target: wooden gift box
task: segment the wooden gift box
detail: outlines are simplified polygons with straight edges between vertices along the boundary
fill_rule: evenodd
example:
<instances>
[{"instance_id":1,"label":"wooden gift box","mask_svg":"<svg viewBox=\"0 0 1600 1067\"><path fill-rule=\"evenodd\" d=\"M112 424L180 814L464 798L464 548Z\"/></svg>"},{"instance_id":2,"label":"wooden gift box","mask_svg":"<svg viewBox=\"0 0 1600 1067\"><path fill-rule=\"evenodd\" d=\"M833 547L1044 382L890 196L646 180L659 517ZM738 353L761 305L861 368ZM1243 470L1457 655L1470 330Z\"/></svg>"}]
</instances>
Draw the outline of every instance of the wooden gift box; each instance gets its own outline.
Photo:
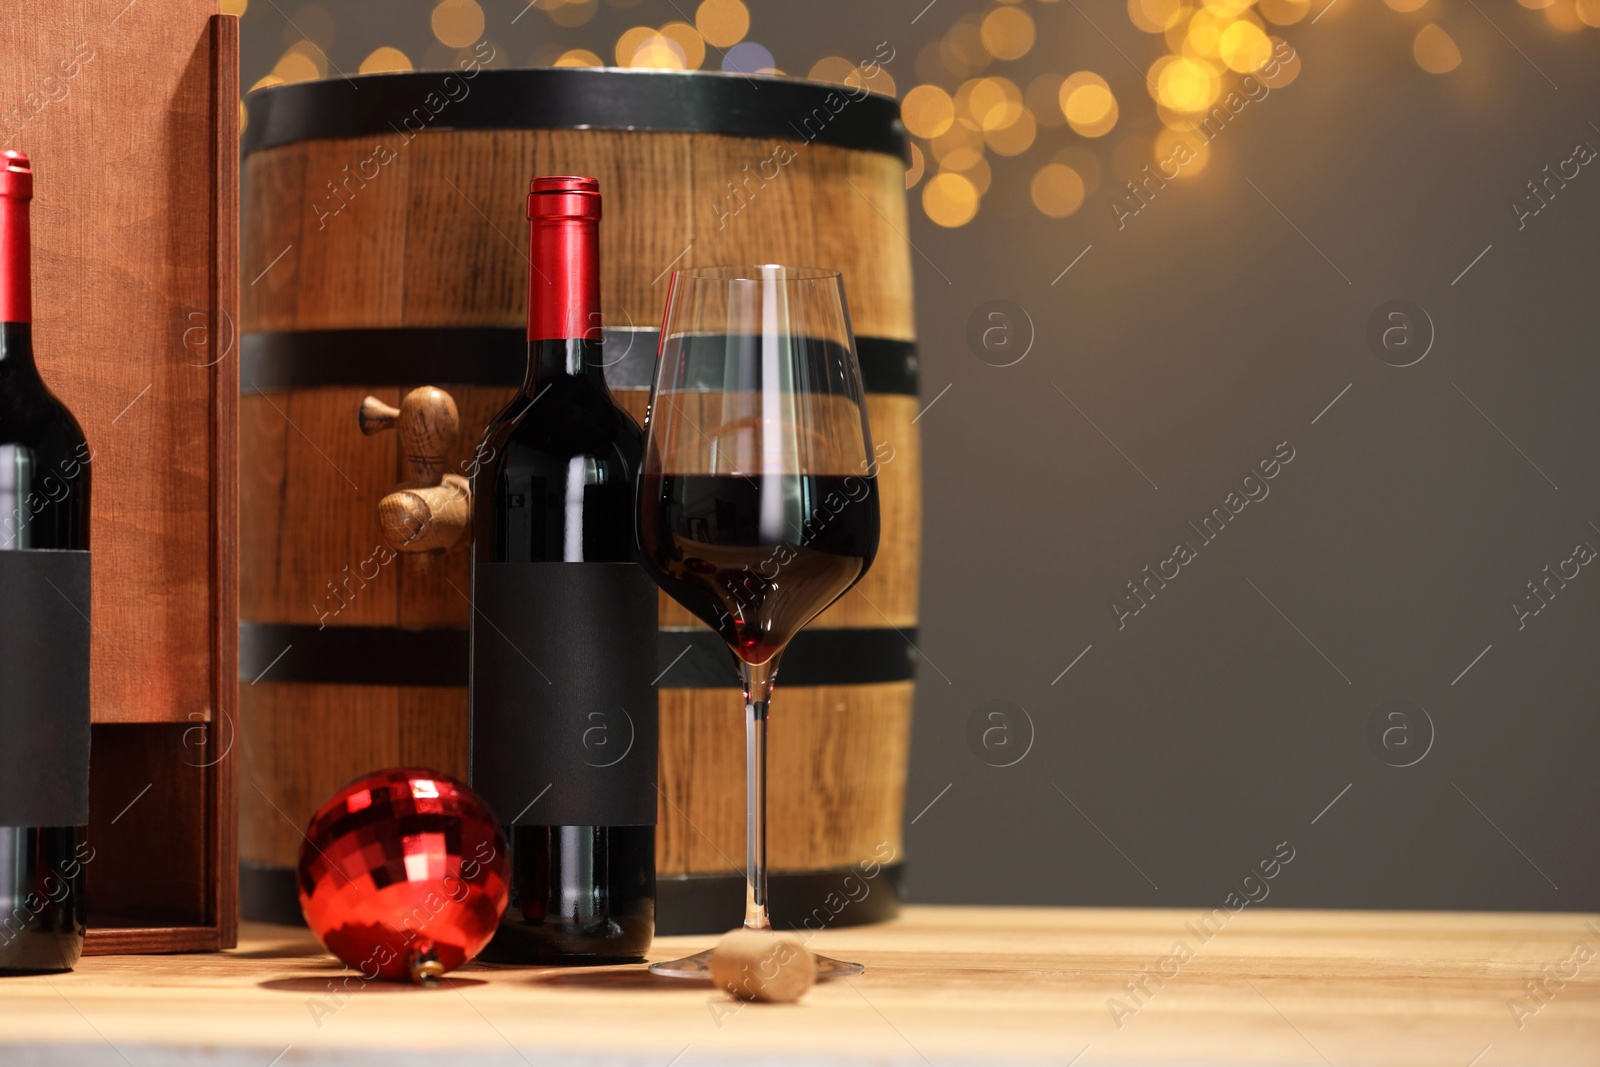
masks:
<instances>
[{"instance_id":1,"label":"wooden gift box","mask_svg":"<svg viewBox=\"0 0 1600 1067\"><path fill-rule=\"evenodd\" d=\"M238 20L217 14L217 0L54 0L50 3L6 3L0 15L0 143L30 154L35 177L33 212L34 341L41 375L78 418L92 449L91 859L86 866L90 953L199 951L233 946L237 931L235 842L237 602L237 254Z\"/></svg>"}]
</instances>

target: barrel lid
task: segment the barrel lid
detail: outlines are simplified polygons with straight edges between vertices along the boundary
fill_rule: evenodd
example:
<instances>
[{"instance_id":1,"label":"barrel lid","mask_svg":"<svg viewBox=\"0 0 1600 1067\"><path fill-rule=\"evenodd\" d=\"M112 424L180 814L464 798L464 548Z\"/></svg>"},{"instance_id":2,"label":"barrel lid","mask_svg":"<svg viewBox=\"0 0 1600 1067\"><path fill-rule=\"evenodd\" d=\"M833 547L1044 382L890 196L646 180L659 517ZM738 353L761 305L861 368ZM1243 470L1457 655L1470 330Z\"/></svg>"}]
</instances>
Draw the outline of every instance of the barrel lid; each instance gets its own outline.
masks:
<instances>
[{"instance_id":1,"label":"barrel lid","mask_svg":"<svg viewBox=\"0 0 1600 1067\"><path fill-rule=\"evenodd\" d=\"M248 121L241 147L247 153L300 141L371 136L406 137L423 130L584 129L694 132L800 143L818 143L909 158L908 140L896 99L848 87L790 78L709 72L567 67L559 68L452 70L368 74L274 86L252 92L247 99Z\"/></svg>"}]
</instances>

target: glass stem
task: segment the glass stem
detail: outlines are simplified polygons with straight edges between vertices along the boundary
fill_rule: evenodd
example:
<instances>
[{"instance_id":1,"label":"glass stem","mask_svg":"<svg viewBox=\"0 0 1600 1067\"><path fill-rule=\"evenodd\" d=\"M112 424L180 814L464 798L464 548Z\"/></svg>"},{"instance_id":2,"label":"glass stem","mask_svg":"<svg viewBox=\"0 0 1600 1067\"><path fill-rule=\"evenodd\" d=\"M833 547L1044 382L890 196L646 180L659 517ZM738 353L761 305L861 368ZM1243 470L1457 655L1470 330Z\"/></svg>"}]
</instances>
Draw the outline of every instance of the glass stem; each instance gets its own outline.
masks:
<instances>
[{"instance_id":1,"label":"glass stem","mask_svg":"<svg viewBox=\"0 0 1600 1067\"><path fill-rule=\"evenodd\" d=\"M747 892L744 925L747 929L766 930L771 928L768 894L766 834L767 767L766 760L768 712L777 668L777 656L765 664L753 665L741 662L740 667L746 704L747 774Z\"/></svg>"}]
</instances>

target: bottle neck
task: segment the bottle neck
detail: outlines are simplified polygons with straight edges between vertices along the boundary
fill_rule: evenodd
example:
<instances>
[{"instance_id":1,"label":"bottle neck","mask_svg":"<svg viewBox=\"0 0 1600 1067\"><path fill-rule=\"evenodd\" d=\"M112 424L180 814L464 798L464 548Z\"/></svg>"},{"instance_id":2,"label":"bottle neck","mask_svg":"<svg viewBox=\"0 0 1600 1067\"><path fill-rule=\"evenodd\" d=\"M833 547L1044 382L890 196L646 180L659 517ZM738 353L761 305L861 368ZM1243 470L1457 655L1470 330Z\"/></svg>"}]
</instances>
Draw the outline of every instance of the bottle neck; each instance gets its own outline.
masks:
<instances>
[{"instance_id":1,"label":"bottle neck","mask_svg":"<svg viewBox=\"0 0 1600 1067\"><path fill-rule=\"evenodd\" d=\"M530 221L530 259L528 317L529 362L525 390L531 395L558 377L583 378L605 386L600 354L601 329L598 259L598 218L534 216Z\"/></svg>"},{"instance_id":2,"label":"bottle neck","mask_svg":"<svg viewBox=\"0 0 1600 1067\"><path fill-rule=\"evenodd\" d=\"M30 199L25 196L0 195L0 323L31 323Z\"/></svg>"},{"instance_id":3,"label":"bottle neck","mask_svg":"<svg viewBox=\"0 0 1600 1067\"><path fill-rule=\"evenodd\" d=\"M16 374L37 375L31 340L31 323L0 321L0 373L6 382L14 382Z\"/></svg>"},{"instance_id":4,"label":"bottle neck","mask_svg":"<svg viewBox=\"0 0 1600 1067\"><path fill-rule=\"evenodd\" d=\"M530 397L534 396L548 384L560 378L575 378L582 379L602 389L608 389L603 372L603 348L597 341L580 338L530 340L528 344L528 363L524 391Z\"/></svg>"}]
</instances>

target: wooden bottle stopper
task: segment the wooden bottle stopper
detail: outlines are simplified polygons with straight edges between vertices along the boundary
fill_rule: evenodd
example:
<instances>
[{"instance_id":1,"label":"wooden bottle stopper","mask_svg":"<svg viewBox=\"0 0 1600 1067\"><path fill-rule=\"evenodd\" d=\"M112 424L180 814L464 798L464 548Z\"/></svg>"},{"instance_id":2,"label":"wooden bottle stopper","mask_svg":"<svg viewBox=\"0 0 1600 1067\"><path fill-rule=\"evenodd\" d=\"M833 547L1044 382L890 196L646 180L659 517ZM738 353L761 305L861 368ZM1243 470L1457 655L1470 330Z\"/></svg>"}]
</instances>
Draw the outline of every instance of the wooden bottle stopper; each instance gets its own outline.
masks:
<instances>
[{"instance_id":1,"label":"wooden bottle stopper","mask_svg":"<svg viewBox=\"0 0 1600 1067\"><path fill-rule=\"evenodd\" d=\"M745 1000L785 1003L797 1001L816 981L815 959L799 937L793 934L740 928L724 935L715 948L710 965L713 981L734 997Z\"/></svg>"}]
</instances>

